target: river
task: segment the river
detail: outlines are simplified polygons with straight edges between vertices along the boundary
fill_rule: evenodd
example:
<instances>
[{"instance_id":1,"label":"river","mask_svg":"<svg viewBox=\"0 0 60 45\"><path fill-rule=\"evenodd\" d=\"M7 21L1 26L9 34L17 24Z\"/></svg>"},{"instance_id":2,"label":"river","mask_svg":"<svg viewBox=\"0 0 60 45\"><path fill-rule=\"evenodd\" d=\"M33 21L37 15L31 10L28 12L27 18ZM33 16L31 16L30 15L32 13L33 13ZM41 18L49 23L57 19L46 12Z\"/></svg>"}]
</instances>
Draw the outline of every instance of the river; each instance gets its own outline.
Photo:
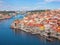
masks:
<instances>
[{"instance_id":1,"label":"river","mask_svg":"<svg viewBox=\"0 0 60 45\"><path fill-rule=\"evenodd\" d=\"M12 18L1 21L0 22L0 45L60 45L60 41L57 40L53 42L50 42L44 39L43 39L31 34L18 30L12 30L10 27L11 23L16 19L20 19L19 18L21 19L25 16L23 15L18 15L14 17L12 17Z\"/></svg>"}]
</instances>

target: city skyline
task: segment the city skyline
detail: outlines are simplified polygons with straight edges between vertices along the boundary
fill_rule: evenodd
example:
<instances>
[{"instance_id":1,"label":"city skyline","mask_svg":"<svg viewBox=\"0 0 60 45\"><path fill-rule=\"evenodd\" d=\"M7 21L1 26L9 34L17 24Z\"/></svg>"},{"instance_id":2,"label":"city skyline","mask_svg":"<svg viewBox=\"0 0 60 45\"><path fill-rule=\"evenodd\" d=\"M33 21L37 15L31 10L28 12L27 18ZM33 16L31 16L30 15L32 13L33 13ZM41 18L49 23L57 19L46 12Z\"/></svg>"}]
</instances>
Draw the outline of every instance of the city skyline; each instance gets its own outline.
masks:
<instances>
[{"instance_id":1,"label":"city skyline","mask_svg":"<svg viewBox=\"0 0 60 45\"><path fill-rule=\"evenodd\" d=\"M0 10L35 10L39 9L37 10L42 9L60 9L60 5L59 7L60 3L60 0L0 0Z\"/></svg>"}]
</instances>

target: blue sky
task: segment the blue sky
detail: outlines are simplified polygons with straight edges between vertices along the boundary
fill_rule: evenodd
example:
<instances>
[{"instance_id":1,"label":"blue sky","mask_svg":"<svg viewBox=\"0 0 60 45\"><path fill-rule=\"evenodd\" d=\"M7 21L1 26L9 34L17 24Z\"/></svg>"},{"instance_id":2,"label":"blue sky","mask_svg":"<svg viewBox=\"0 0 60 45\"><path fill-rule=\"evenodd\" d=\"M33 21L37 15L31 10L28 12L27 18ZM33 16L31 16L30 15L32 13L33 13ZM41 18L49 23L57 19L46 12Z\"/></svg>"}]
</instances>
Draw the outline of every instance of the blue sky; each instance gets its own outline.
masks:
<instances>
[{"instance_id":1,"label":"blue sky","mask_svg":"<svg viewBox=\"0 0 60 45\"><path fill-rule=\"evenodd\" d=\"M42 9L60 9L60 0L0 0L0 10L29 10Z\"/></svg>"}]
</instances>

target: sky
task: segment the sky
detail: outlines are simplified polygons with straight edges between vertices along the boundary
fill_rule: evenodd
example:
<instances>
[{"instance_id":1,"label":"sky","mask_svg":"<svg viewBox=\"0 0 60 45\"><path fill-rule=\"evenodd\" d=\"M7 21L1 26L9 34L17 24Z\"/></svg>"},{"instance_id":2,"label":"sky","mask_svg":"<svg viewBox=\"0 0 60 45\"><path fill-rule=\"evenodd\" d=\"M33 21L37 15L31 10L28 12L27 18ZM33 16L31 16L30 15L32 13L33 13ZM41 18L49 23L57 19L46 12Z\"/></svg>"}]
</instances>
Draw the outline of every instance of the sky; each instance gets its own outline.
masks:
<instances>
[{"instance_id":1,"label":"sky","mask_svg":"<svg viewBox=\"0 0 60 45\"><path fill-rule=\"evenodd\" d=\"M60 9L60 0L0 0L0 10L32 10L45 9Z\"/></svg>"}]
</instances>

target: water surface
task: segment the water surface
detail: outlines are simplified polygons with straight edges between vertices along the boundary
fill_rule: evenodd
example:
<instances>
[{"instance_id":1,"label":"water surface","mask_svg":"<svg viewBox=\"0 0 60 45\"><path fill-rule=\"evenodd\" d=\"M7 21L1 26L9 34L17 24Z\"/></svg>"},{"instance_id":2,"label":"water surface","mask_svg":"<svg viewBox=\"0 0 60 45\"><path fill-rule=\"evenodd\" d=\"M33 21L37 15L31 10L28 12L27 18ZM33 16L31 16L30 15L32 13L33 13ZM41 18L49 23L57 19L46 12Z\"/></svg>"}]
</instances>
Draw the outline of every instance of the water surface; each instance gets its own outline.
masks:
<instances>
[{"instance_id":1,"label":"water surface","mask_svg":"<svg viewBox=\"0 0 60 45\"><path fill-rule=\"evenodd\" d=\"M34 35L32 35L28 33L18 30L12 30L10 27L11 23L15 20L17 19L21 19L25 16L22 15L18 15L16 16L6 20L0 21L0 45L60 45L60 41L57 40L53 42L46 41L46 40L38 37Z\"/></svg>"}]
</instances>

